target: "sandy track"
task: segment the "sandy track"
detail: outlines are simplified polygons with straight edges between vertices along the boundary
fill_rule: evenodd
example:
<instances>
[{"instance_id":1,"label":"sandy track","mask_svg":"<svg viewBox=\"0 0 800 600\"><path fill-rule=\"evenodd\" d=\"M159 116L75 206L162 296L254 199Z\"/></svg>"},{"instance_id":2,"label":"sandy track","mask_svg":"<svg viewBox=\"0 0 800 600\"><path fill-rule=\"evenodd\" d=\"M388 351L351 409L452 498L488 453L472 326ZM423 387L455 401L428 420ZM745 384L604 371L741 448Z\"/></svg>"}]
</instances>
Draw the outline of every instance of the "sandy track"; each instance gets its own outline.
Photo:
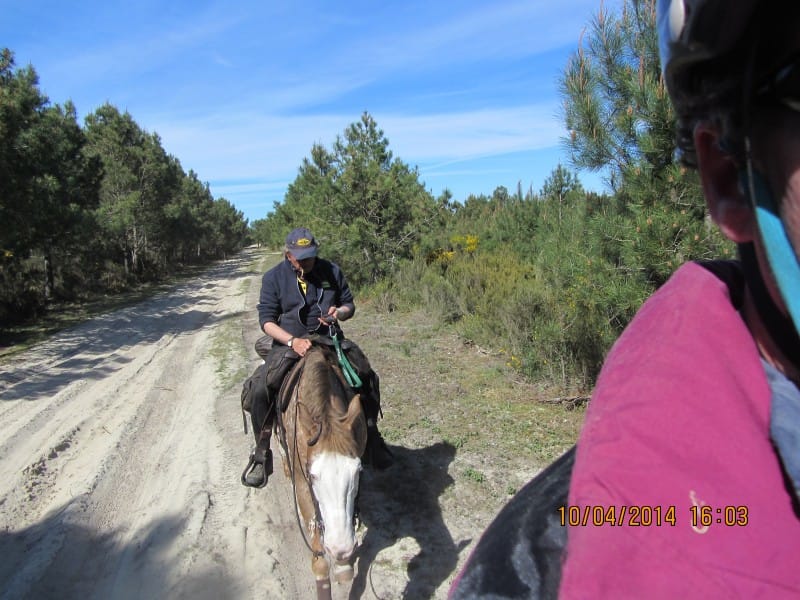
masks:
<instances>
[{"instance_id":1,"label":"sandy track","mask_svg":"<svg viewBox=\"0 0 800 600\"><path fill-rule=\"evenodd\" d=\"M245 253L150 301L86 322L0 365L0 557L0 598L310 598L313 592L307 552L298 535L289 488L278 468L267 490L247 490L238 481L251 441L243 435L237 389L210 354L219 330L232 320L240 333L250 369L258 362L251 344L258 331L253 309L259 274L250 268L254 255Z\"/></svg>"}]
</instances>

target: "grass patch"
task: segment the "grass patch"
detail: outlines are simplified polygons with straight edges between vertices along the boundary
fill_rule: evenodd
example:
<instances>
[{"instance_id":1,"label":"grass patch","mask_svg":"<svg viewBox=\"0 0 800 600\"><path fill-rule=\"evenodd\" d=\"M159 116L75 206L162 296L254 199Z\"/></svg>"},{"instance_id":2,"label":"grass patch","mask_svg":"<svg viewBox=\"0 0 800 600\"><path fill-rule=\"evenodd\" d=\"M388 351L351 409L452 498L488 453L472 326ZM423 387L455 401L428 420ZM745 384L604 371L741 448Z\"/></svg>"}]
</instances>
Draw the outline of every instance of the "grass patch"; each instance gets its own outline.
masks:
<instances>
[{"instance_id":1,"label":"grass patch","mask_svg":"<svg viewBox=\"0 0 800 600\"><path fill-rule=\"evenodd\" d=\"M470 468L465 469L464 474L463 472L464 477L476 483L483 484L486 480L485 476L480 472L470 467Z\"/></svg>"},{"instance_id":2,"label":"grass patch","mask_svg":"<svg viewBox=\"0 0 800 600\"><path fill-rule=\"evenodd\" d=\"M216 328L212 340L212 346L208 353L215 361L215 369L219 383L224 390L240 384L251 374L248 370L248 350L242 343L242 328L246 313L253 309L247 305L242 312L238 312L223 320ZM246 271L261 272L275 259L264 254L260 254L246 266ZM247 298L254 280L250 277L246 277L240 282L237 295Z\"/></svg>"},{"instance_id":3,"label":"grass patch","mask_svg":"<svg viewBox=\"0 0 800 600\"><path fill-rule=\"evenodd\" d=\"M230 318L223 320L215 329L209 354L214 359L215 365L215 371L222 389L227 389L231 386L244 381L249 374L246 367L247 363L247 354L246 349L241 342L241 325L240 318L243 313L237 313Z\"/></svg>"}]
</instances>

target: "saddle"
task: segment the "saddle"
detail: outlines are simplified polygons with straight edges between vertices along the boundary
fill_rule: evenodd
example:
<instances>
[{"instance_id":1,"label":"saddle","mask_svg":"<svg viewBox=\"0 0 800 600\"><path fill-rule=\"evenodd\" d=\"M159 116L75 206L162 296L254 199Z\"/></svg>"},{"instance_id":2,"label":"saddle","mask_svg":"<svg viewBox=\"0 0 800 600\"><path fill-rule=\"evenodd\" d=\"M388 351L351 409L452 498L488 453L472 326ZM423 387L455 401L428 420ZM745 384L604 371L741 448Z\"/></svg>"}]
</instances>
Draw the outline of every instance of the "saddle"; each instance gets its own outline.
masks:
<instances>
[{"instance_id":1,"label":"saddle","mask_svg":"<svg viewBox=\"0 0 800 600\"><path fill-rule=\"evenodd\" d=\"M267 361L266 368L266 384L269 389L278 390L276 406L281 413L286 410L290 398L289 393L295 386L302 371L300 360L300 356L289 347L285 347L264 355ZM338 343L347 360L351 363L357 376L362 380L369 378L370 382L373 378L371 365L361 349L352 341L345 339ZM335 349L335 342L331 337L314 334L308 338L316 345L323 348L330 363L335 366L343 385L346 390L352 390L353 386L339 373L341 369ZM259 345L257 341L257 352Z\"/></svg>"},{"instance_id":2,"label":"saddle","mask_svg":"<svg viewBox=\"0 0 800 600\"><path fill-rule=\"evenodd\" d=\"M294 353L296 357L295 361L296 363L288 375L283 378L276 400L276 407L279 413L283 413L287 410L291 395L292 390L294 390L301 376L303 368L303 364L300 360L299 356Z\"/></svg>"}]
</instances>

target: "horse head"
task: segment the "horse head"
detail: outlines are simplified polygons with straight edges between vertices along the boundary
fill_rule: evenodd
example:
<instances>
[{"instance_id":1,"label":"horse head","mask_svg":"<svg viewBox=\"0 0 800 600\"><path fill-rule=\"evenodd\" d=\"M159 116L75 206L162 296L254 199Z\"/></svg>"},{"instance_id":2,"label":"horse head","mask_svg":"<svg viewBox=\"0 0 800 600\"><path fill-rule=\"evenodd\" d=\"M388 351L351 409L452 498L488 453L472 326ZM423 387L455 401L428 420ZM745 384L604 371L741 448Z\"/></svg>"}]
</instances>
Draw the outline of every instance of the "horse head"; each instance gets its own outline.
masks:
<instances>
[{"instance_id":1,"label":"horse head","mask_svg":"<svg viewBox=\"0 0 800 600\"><path fill-rule=\"evenodd\" d=\"M350 403L346 413L339 418L336 427L340 431L327 437L323 437L314 444L320 448L310 456L308 468L309 477L314 496L317 502L323 527L323 542L327 554L338 563L348 562L356 547L354 520L355 503L358 491L361 468L361 458L366 440L366 427L361 406L360 398L356 396Z\"/></svg>"}]
</instances>

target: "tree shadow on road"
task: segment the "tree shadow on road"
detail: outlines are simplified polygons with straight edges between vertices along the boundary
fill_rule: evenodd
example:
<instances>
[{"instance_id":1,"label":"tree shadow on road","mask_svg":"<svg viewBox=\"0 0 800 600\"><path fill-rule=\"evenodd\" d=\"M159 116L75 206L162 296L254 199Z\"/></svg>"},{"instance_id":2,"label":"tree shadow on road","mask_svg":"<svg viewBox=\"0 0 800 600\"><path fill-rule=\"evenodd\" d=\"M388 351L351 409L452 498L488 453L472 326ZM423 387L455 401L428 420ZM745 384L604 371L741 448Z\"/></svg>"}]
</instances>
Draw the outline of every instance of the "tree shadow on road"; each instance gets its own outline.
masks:
<instances>
[{"instance_id":1,"label":"tree shadow on road","mask_svg":"<svg viewBox=\"0 0 800 600\"><path fill-rule=\"evenodd\" d=\"M2 598L57 598L69 600L92 597L135 598L178 598L207 599L237 596L242 591L227 573L214 565L193 568L189 573L175 559L175 548L188 526L188 517L174 516L156 519L143 529L128 543L119 543L124 533L113 530L96 530L79 521L86 517L81 510L75 511L75 506L66 505L60 510L51 512L46 518L18 531L3 531L0 536L0 586Z\"/></svg>"},{"instance_id":2,"label":"tree shadow on road","mask_svg":"<svg viewBox=\"0 0 800 600\"><path fill-rule=\"evenodd\" d=\"M242 277L242 271L250 264L243 257L217 264L204 271L202 275L173 286L140 303L97 316L73 327L63 330L38 347L36 355L27 354L8 359L0 365L0 400L36 400L50 397L72 382L84 379L99 380L120 369L131 360L124 355L128 348L140 344L152 345L160 342L165 344L179 336L212 326L221 321L239 318L248 312L226 313L219 312L220 291L219 280Z\"/></svg>"},{"instance_id":3,"label":"tree shadow on road","mask_svg":"<svg viewBox=\"0 0 800 600\"><path fill-rule=\"evenodd\" d=\"M456 448L448 443L441 442L425 448L413 449L391 446L396 463L385 472L364 472L359 502L361 518L368 530L358 551L357 574L351 586L350 600L361 598L368 586L372 586L370 574L379 564L378 554L404 538L414 538L420 550L406 565L408 581L399 597L413 599L430 598L457 566L459 553L471 540L466 540L456 544L444 522L438 498L454 481L447 471L455 456Z\"/></svg>"}]
</instances>

